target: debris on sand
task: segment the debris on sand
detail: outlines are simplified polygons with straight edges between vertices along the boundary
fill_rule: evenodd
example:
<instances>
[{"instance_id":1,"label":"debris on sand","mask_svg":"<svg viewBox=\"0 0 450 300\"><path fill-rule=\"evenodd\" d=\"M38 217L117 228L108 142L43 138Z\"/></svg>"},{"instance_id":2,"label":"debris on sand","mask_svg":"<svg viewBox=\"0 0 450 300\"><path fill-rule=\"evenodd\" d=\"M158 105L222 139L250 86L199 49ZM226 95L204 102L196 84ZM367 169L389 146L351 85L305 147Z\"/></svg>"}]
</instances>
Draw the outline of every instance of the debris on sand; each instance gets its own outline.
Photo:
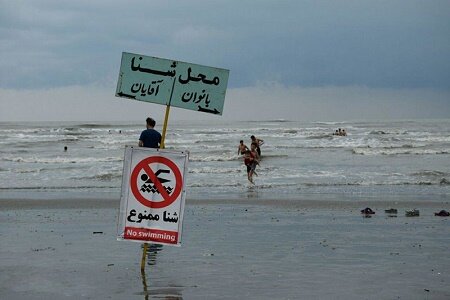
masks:
<instances>
[{"instance_id":1,"label":"debris on sand","mask_svg":"<svg viewBox=\"0 0 450 300\"><path fill-rule=\"evenodd\" d=\"M413 210L406 210L405 212L405 216L409 217L413 217L421 215L420 214L419 210L415 209L411 209Z\"/></svg>"},{"instance_id":2,"label":"debris on sand","mask_svg":"<svg viewBox=\"0 0 450 300\"><path fill-rule=\"evenodd\" d=\"M375 212L370 208L368 207L362 210L361 211L362 214L369 215L375 214Z\"/></svg>"},{"instance_id":3,"label":"debris on sand","mask_svg":"<svg viewBox=\"0 0 450 300\"><path fill-rule=\"evenodd\" d=\"M450 212L449 212L445 210L441 210L440 212L434 214L435 216L448 217L450 216Z\"/></svg>"}]
</instances>

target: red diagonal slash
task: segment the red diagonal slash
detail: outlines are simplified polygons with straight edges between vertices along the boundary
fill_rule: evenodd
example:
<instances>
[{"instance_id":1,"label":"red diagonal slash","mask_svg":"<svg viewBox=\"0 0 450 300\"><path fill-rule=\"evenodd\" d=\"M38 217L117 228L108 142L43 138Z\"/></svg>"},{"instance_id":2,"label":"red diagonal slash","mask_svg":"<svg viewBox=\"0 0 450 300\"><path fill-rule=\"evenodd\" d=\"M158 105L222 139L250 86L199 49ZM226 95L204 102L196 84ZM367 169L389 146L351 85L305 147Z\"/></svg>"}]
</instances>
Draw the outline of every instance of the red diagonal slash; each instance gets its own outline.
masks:
<instances>
[{"instance_id":1,"label":"red diagonal slash","mask_svg":"<svg viewBox=\"0 0 450 300\"><path fill-rule=\"evenodd\" d=\"M161 194L163 198L164 198L167 202L170 197L165 188L160 182L158 178L150 167L149 165L145 165L144 164L143 169L150 178L158 190Z\"/></svg>"}]
</instances>

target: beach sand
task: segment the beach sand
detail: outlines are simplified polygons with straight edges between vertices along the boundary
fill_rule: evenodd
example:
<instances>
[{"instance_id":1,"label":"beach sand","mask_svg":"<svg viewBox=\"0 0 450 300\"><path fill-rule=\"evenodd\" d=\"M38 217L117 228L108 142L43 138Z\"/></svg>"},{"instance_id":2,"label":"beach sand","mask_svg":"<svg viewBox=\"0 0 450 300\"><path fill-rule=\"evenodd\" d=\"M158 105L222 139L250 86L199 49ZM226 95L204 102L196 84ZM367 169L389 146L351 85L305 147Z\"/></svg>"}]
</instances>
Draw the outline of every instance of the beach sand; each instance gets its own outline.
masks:
<instances>
[{"instance_id":1,"label":"beach sand","mask_svg":"<svg viewBox=\"0 0 450 300\"><path fill-rule=\"evenodd\" d=\"M5 200L0 200L0 299L450 299L450 218L435 217L433 213L442 209L449 210L449 201L416 201L412 202L370 201L261 200L257 199L227 200L188 200L185 210L182 247L152 247L144 277L140 271L141 248L139 243L116 241L119 200L84 199L64 200ZM413 208L420 208L421 217L405 217L404 210ZM368 206L377 212L370 218L361 217L360 210ZM399 209L398 217L388 217L383 210L392 207Z\"/></svg>"}]
</instances>

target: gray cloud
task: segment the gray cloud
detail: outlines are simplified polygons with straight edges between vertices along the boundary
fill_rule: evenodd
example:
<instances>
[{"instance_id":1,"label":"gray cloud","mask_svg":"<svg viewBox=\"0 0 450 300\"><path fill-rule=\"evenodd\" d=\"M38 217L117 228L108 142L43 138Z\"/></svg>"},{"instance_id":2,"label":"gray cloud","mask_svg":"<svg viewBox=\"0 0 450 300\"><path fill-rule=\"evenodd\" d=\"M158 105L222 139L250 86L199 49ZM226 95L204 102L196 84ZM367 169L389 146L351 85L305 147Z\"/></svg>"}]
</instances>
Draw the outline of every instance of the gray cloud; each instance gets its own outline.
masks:
<instances>
[{"instance_id":1,"label":"gray cloud","mask_svg":"<svg viewBox=\"0 0 450 300\"><path fill-rule=\"evenodd\" d=\"M229 87L223 117L227 119L249 119L248 111L257 111L251 119L284 118L288 119L341 120L360 118L425 118L450 117L450 17L450 2L434 0L365 1L357 0L323 1L125 1L59 1L55 0L17 1L0 0L0 120L140 120L147 114L154 112L157 116L165 107L120 99L114 97L122 51L230 69ZM175 109L171 116L182 118L211 118L206 115Z\"/></svg>"},{"instance_id":2,"label":"gray cloud","mask_svg":"<svg viewBox=\"0 0 450 300\"><path fill-rule=\"evenodd\" d=\"M208 1L129 1L125 2L107 1L0 1L0 20L0 86L4 88L30 88L78 85L111 80L118 71L121 52L126 51L231 69L230 87L251 86L260 81L278 81L289 86L338 86L359 85L383 88L450 88L450 20L447 13L450 8L449 1L406 1L257 1L228 1L224 2Z\"/></svg>"}]
</instances>

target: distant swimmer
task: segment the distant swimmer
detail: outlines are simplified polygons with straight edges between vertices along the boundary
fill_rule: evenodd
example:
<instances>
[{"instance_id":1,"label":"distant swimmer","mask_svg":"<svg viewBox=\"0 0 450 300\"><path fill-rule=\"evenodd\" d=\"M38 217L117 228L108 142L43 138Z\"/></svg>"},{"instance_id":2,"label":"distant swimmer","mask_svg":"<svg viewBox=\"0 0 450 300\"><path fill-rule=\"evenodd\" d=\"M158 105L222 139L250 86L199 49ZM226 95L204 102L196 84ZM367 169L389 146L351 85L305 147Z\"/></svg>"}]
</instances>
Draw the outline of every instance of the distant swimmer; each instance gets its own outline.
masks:
<instances>
[{"instance_id":1,"label":"distant swimmer","mask_svg":"<svg viewBox=\"0 0 450 300\"><path fill-rule=\"evenodd\" d=\"M334 132L333 135L340 136L346 136L347 134L345 130L346 129L342 129L340 128Z\"/></svg>"},{"instance_id":2,"label":"distant swimmer","mask_svg":"<svg viewBox=\"0 0 450 300\"><path fill-rule=\"evenodd\" d=\"M64 146L64 152L67 152L68 148L67 146Z\"/></svg>"},{"instance_id":3,"label":"distant swimmer","mask_svg":"<svg viewBox=\"0 0 450 300\"><path fill-rule=\"evenodd\" d=\"M249 150L247 146L244 144L243 140L240 140L240 144L238 146L238 156L239 154L243 155L246 151L247 150Z\"/></svg>"},{"instance_id":4,"label":"distant swimmer","mask_svg":"<svg viewBox=\"0 0 450 300\"><path fill-rule=\"evenodd\" d=\"M264 140L256 138L253 134L251 137L251 139L252 143L256 143L257 147L256 150L259 156L261 156L261 152L260 147L261 146L264 144Z\"/></svg>"}]
</instances>

